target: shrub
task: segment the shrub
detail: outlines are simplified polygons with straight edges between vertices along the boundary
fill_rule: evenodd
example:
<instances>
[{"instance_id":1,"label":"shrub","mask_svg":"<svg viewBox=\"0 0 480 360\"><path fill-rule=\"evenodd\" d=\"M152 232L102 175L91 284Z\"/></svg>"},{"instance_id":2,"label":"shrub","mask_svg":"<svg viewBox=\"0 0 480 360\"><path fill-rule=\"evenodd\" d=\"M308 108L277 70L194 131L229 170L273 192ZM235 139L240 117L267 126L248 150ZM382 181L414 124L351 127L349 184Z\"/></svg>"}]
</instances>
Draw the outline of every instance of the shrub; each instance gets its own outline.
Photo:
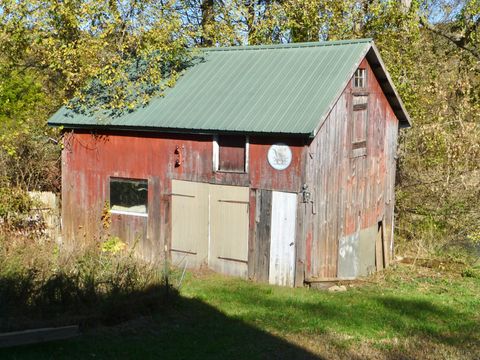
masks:
<instances>
[{"instance_id":1,"label":"shrub","mask_svg":"<svg viewBox=\"0 0 480 360\"><path fill-rule=\"evenodd\" d=\"M33 201L26 192L18 188L0 187L0 218L5 222L10 221L22 215L28 214L31 210L33 206Z\"/></svg>"}]
</instances>

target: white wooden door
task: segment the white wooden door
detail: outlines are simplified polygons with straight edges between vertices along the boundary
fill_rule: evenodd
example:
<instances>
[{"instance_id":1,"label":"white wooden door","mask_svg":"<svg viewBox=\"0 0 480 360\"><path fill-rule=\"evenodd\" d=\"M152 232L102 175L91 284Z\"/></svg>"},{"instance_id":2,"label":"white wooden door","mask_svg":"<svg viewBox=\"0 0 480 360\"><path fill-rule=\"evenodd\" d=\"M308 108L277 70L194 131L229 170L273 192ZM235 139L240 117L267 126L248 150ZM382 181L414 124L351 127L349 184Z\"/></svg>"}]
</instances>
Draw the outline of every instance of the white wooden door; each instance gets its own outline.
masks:
<instances>
[{"instance_id":1,"label":"white wooden door","mask_svg":"<svg viewBox=\"0 0 480 360\"><path fill-rule=\"evenodd\" d=\"M204 264L217 272L228 275L247 277L248 273L248 245L249 223L249 187L244 187L216 185L186 181L172 180L172 229L171 258L174 265L182 267L186 264L188 268L199 268Z\"/></svg>"},{"instance_id":2,"label":"white wooden door","mask_svg":"<svg viewBox=\"0 0 480 360\"><path fill-rule=\"evenodd\" d=\"M210 185L210 227L209 258L208 262L211 269L217 272L224 274L245 277L248 275L248 241L249 219L249 187L214 185Z\"/></svg>"},{"instance_id":3,"label":"white wooden door","mask_svg":"<svg viewBox=\"0 0 480 360\"><path fill-rule=\"evenodd\" d=\"M295 256L295 236L296 222L297 200L297 194L272 191L272 208L271 231L270 254L269 277L269 283L272 284L287 286L294 286Z\"/></svg>"},{"instance_id":4,"label":"white wooden door","mask_svg":"<svg viewBox=\"0 0 480 360\"><path fill-rule=\"evenodd\" d=\"M172 230L171 257L173 265L180 267L197 268L207 264L208 246L208 217L209 213L208 204L209 185L200 183L186 181L172 180Z\"/></svg>"}]
</instances>

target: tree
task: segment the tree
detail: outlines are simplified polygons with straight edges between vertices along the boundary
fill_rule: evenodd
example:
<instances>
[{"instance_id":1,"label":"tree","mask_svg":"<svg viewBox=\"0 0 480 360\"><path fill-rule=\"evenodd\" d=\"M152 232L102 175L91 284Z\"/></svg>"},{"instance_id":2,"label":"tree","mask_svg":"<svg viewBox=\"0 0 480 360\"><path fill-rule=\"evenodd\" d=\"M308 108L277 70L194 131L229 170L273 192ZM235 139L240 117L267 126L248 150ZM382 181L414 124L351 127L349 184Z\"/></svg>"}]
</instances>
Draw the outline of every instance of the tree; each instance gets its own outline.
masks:
<instances>
[{"instance_id":1,"label":"tree","mask_svg":"<svg viewBox=\"0 0 480 360\"><path fill-rule=\"evenodd\" d=\"M480 60L480 0L459 1L455 0L432 0L427 2L422 9L423 10L420 18L420 22L423 27L434 34L442 37L459 48L468 52Z\"/></svg>"},{"instance_id":2,"label":"tree","mask_svg":"<svg viewBox=\"0 0 480 360\"><path fill-rule=\"evenodd\" d=\"M118 1L74 0L70 1L38 0L19 2L15 0L3 0L0 4L0 48L4 54L3 67L29 69L42 74L46 87L63 99L75 97L81 101L85 98L80 90L92 79L97 79L115 90L109 97L109 106L114 108L132 106L127 89L140 85L157 85L175 78L177 72L181 69L187 53L186 48L190 36L182 24L181 20L172 3L166 0L162 1L149 0L143 1ZM147 60L135 80L130 82L132 65L136 60ZM139 101L133 106L146 102L151 93L140 91ZM162 87L158 86L156 90L160 91Z\"/></svg>"},{"instance_id":3,"label":"tree","mask_svg":"<svg viewBox=\"0 0 480 360\"><path fill-rule=\"evenodd\" d=\"M53 145L49 138L58 136L54 129L49 129L46 125L47 118L62 105L74 98L70 106L74 106L76 111L93 107L115 111L119 109L132 109L148 102L151 96L161 94L165 86L172 85L189 57L187 45L191 36L188 29L184 27L179 15L171 1L121 1L71 0L67 1L45 0L34 0L27 2L12 0L0 0L0 130L0 175L7 179L10 184L28 189L59 189L59 147Z\"/></svg>"}]
</instances>

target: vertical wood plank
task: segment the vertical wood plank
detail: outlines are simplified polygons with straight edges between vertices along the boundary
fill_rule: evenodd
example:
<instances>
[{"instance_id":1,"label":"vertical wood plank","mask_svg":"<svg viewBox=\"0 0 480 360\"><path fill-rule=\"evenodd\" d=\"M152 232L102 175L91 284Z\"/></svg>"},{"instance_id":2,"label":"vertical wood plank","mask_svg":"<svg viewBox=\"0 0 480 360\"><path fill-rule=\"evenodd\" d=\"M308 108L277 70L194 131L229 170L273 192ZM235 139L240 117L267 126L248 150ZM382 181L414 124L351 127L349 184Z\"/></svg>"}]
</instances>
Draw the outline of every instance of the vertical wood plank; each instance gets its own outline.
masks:
<instances>
[{"instance_id":1,"label":"vertical wood plank","mask_svg":"<svg viewBox=\"0 0 480 360\"><path fill-rule=\"evenodd\" d=\"M317 213L312 215L308 225L312 228L310 268L307 272L307 278L316 278L336 277L338 273L339 240L359 239L360 232L378 226L378 222L385 216L384 225L389 253L392 247L393 229L394 165L394 157L397 141L398 122L375 76L370 75L368 86L368 104L367 145L364 156L352 156L352 130L351 117L353 109L351 84L348 85L328 116L310 145L309 152L313 153L313 157L308 158L307 172L309 185L315 194L314 199ZM362 65L373 75L372 69L365 59ZM374 247L377 237L372 236L368 245ZM374 231L368 231L362 236L370 236ZM342 244L349 243L343 240Z\"/></svg>"},{"instance_id":2,"label":"vertical wood plank","mask_svg":"<svg viewBox=\"0 0 480 360\"><path fill-rule=\"evenodd\" d=\"M143 256L151 261L158 260L162 258L164 254L162 252L163 245L160 236L161 214L161 189L159 177L154 176L149 179L149 185L148 214L146 243L143 247Z\"/></svg>"},{"instance_id":3,"label":"vertical wood plank","mask_svg":"<svg viewBox=\"0 0 480 360\"><path fill-rule=\"evenodd\" d=\"M257 222L259 215L259 211L260 207L259 200L257 194L257 190L253 189L250 189L249 194L250 211L249 212L249 223L248 246L248 278L252 280L255 279L255 264L257 237L256 233L257 229Z\"/></svg>"},{"instance_id":4,"label":"vertical wood plank","mask_svg":"<svg viewBox=\"0 0 480 360\"><path fill-rule=\"evenodd\" d=\"M256 231L255 254L254 260L255 276L255 280L263 282L268 282L269 278L270 252L271 227L272 215L272 191L266 190L256 190L259 205L258 212L258 222L256 222Z\"/></svg>"}]
</instances>

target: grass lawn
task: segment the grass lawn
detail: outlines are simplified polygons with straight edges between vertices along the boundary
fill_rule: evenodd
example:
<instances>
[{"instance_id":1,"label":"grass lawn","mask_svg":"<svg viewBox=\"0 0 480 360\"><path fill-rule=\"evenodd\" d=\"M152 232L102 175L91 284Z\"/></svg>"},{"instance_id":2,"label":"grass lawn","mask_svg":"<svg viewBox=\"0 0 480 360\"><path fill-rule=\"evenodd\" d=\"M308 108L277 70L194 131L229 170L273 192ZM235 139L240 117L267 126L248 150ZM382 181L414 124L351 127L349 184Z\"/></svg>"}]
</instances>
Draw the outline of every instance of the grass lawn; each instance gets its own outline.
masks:
<instances>
[{"instance_id":1,"label":"grass lawn","mask_svg":"<svg viewBox=\"0 0 480 360\"><path fill-rule=\"evenodd\" d=\"M176 359L334 359L339 358L418 359L480 359L480 280L432 269L402 265L375 277L355 284L345 292L332 293L310 289L291 289L259 284L213 274L201 275L188 274L178 295L172 295L171 304L162 312L113 327L87 330L81 337L73 340L0 350L0 359Z\"/></svg>"}]
</instances>

